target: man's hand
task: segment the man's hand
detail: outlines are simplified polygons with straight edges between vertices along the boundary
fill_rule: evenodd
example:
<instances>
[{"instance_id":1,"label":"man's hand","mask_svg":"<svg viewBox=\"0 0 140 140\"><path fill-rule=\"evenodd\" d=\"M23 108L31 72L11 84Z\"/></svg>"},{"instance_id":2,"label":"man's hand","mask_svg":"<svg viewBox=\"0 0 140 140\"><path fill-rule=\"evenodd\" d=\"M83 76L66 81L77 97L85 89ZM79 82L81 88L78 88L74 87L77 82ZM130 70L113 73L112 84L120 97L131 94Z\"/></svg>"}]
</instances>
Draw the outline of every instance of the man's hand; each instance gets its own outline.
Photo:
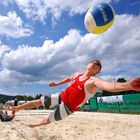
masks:
<instances>
[{"instance_id":1,"label":"man's hand","mask_svg":"<svg viewBox=\"0 0 140 140\"><path fill-rule=\"evenodd\" d=\"M50 82L49 85L50 86L56 86L58 85L54 82Z\"/></svg>"},{"instance_id":2,"label":"man's hand","mask_svg":"<svg viewBox=\"0 0 140 140\"><path fill-rule=\"evenodd\" d=\"M130 86L131 90L140 91L140 77L137 78L133 79L135 80L131 80L129 84L130 84Z\"/></svg>"}]
</instances>

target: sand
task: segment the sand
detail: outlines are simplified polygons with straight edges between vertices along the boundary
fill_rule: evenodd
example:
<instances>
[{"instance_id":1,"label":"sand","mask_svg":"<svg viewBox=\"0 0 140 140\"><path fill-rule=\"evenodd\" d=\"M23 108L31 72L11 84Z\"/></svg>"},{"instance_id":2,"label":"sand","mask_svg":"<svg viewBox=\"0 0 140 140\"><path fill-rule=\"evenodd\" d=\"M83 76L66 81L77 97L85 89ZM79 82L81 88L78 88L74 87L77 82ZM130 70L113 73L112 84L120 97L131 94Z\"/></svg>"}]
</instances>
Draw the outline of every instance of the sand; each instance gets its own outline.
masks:
<instances>
[{"instance_id":1,"label":"sand","mask_svg":"<svg viewBox=\"0 0 140 140\"><path fill-rule=\"evenodd\" d=\"M35 123L42 120L44 118L48 116L48 114L52 111L40 110L27 110L25 111L20 111L16 114L16 118L11 122L6 123L0 122L0 140L140 140L140 115L117 114L106 113L84 112L76 112L62 121L52 123L48 125L35 128L30 128L25 124Z\"/></svg>"}]
</instances>

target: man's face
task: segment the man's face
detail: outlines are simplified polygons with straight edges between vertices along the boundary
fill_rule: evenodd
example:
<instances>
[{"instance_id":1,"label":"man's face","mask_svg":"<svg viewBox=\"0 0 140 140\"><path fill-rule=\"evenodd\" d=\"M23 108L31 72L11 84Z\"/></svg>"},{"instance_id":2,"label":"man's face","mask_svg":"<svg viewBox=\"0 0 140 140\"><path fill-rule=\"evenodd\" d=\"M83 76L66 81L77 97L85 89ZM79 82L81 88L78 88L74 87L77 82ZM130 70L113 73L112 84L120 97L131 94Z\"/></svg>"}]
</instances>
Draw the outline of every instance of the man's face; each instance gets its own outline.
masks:
<instances>
[{"instance_id":1,"label":"man's face","mask_svg":"<svg viewBox=\"0 0 140 140\"><path fill-rule=\"evenodd\" d=\"M87 70L92 74L90 75L94 75L94 76L99 73L100 73L100 68L97 64L96 66L96 63L92 62L94 63L89 63L87 67Z\"/></svg>"}]
</instances>

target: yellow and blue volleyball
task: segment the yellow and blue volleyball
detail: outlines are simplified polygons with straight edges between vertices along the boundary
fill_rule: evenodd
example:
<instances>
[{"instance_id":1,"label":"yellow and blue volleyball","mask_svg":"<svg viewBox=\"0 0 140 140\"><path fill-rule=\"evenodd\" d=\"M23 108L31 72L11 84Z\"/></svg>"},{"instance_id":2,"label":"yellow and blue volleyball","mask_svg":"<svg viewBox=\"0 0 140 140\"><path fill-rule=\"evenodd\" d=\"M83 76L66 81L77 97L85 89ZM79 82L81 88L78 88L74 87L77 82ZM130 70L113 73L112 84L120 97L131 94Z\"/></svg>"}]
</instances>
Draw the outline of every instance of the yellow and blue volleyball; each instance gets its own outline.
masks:
<instances>
[{"instance_id":1,"label":"yellow and blue volleyball","mask_svg":"<svg viewBox=\"0 0 140 140\"><path fill-rule=\"evenodd\" d=\"M112 25L114 21L115 15L114 9L113 8L110 4L103 2L91 7L87 12L85 16L84 22L85 26L88 31L89 32L95 34L100 34L108 30Z\"/></svg>"}]
</instances>

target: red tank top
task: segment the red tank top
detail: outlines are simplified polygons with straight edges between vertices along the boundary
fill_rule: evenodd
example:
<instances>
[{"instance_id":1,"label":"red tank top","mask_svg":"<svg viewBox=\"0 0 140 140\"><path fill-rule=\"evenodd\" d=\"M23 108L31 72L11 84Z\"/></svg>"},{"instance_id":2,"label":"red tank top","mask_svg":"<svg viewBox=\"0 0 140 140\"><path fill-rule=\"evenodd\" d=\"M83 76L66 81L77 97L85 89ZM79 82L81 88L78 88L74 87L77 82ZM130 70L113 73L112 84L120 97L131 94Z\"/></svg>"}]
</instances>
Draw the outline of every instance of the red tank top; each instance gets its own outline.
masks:
<instances>
[{"instance_id":1,"label":"red tank top","mask_svg":"<svg viewBox=\"0 0 140 140\"><path fill-rule=\"evenodd\" d=\"M68 86L63 92L62 90L61 97L61 98L65 105L66 104L71 110L76 111L79 109L79 105L84 101L86 95L85 94L84 86L86 82L89 78L86 79L82 81L79 81L79 77L83 74L79 74L73 81L70 86Z\"/></svg>"}]
</instances>

